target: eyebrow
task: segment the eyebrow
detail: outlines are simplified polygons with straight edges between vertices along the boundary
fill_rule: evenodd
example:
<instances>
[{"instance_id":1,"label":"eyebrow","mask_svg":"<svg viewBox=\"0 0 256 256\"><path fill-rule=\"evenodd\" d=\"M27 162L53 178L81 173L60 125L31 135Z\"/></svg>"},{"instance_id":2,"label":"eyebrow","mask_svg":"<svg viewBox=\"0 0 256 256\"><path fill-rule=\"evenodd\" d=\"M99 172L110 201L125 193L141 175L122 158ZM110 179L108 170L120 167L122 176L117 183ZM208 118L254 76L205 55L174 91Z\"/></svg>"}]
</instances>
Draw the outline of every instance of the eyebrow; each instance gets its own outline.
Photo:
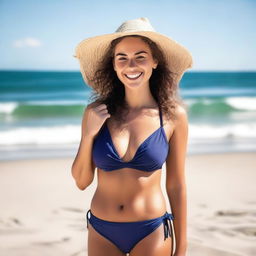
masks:
<instances>
[{"instance_id":1,"label":"eyebrow","mask_svg":"<svg viewBox=\"0 0 256 256\"><path fill-rule=\"evenodd\" d=\"M115 56L121 55L122 56L128 56L126 54L119 52L121 53L117 53ZM140 51L134 54L137 55L142 53L144 53L149 54L145 51Z\"/></svg>"}]
</instances>

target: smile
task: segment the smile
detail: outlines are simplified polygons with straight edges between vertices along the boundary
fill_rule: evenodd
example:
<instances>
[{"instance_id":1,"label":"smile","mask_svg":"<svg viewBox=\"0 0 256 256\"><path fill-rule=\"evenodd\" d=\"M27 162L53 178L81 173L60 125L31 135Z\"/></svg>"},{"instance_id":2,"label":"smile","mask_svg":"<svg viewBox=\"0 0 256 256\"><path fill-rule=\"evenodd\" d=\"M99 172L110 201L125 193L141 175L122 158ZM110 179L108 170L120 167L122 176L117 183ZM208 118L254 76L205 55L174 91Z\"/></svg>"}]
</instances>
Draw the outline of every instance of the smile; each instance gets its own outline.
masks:
<instances>
[{"instance_id":1,"label":"smile","mask_svg":"<svg viewBox=\"0 0 256 256\"><path fill-rule=\"evenodd\" d=\"M125 76L129 79L130 79L134 80L138 78L142 75L142 71L141 73L131 74L125 74Z\"/></svg>"}]
</instances>

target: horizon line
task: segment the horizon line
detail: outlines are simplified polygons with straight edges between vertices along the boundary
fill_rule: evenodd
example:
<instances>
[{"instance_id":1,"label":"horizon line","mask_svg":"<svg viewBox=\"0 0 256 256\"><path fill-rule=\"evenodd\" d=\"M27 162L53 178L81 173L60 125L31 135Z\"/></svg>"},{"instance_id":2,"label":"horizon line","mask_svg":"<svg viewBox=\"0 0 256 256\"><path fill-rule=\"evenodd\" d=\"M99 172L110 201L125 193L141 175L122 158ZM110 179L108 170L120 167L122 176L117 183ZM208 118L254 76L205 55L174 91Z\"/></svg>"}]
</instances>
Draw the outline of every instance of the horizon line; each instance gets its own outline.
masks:
<instances>
[{"instance_id":1,"label":"horizon line","mask_svg":"<svg viewBox=\"0 0 256 256\"><path fill-rule=\"evenodd\" d=\"M1 69L0 67L0 72L3 71L15 71L32 72L80 72L80 70L74 70L66 69L68 70L62 69ZM190 70L184 71L184 73L188 73L205 72L256 72L256 69L243 69L231 70L227 70L221 69L223 70L211 69L199 69L195 70Z\"/></svg>"}]
</instances>

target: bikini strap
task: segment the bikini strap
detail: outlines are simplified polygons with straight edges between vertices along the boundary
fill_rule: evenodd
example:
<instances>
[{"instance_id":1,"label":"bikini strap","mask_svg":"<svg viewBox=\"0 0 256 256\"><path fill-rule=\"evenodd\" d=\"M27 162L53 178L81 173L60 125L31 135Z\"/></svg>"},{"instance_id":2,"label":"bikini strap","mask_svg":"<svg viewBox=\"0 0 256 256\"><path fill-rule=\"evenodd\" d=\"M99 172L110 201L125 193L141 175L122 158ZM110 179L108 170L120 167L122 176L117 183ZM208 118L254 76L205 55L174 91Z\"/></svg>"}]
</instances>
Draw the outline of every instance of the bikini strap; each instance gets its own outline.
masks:
<instances>
[{"instance_id":1,"label":"bikini strap","mask_svg":"<svg viewBox=\"0 0 256 256\"><path fill-rule=\"evenodd\" d=\"M163 126L162 113L160 106L159 109L160 122L161 128Z\"/></svg>"}]
</instances>

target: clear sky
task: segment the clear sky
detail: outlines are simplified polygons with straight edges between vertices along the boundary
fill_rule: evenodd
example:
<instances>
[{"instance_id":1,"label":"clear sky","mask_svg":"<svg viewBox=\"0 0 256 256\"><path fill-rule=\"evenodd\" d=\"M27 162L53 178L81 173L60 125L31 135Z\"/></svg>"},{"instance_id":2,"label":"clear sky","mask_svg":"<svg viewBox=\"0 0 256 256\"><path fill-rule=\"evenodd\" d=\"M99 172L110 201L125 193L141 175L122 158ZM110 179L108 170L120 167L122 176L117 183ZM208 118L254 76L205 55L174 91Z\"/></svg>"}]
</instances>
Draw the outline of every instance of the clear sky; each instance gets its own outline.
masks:
<instances>
[{"instance_id":1,"label":"clear sky","mask_svg":"<svg viewBox=\"0 0 256 256\"><path fill-rule=\"evenodd\" d=\"M194 61L193 70L256 70L256 0L178 0L174 1L168 0L114 0L104 1L92 0L88 1L84 0L0 0L0 69L39 70L79 70L78 60L72 56L76 45L85 38L101 34L113 33L121 23L127 20L146 16L156 30L176 40L191 51Z\"/></svg>"}]
</instances>

